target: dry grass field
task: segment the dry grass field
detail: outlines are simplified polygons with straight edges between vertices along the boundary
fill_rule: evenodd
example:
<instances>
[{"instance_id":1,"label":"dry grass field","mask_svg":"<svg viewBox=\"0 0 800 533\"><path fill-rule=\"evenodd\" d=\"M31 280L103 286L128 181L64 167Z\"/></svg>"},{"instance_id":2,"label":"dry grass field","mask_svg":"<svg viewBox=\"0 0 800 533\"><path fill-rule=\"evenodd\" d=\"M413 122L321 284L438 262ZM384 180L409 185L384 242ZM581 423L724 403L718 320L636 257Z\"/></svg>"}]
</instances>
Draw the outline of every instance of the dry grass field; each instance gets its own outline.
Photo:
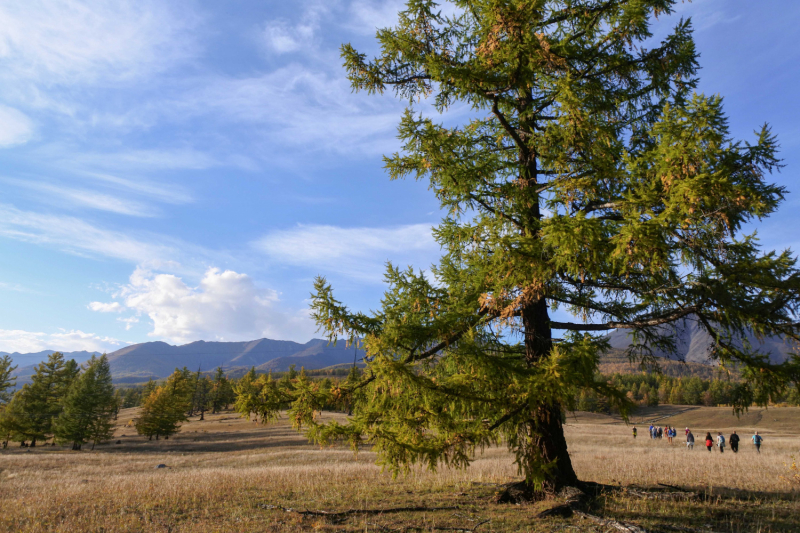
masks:
<instances>
[{"instance_id":1,"label":"dry grass field","mask_svg":"<svg viewBox=\"0 0 800 533\"><path fill-rule=\"evenodd\" d=\"M498 484L517 479L510 455L503 449L486 449L466 471L443 469L433 473L417 467L396 480L379 469L371 452L355 455L346 448L316 448L282 422L265 428L239 418L233 413L212 414L204 421L191 420L170 440L148 441L123 424L135 413L122 411L116 437L120 442L98 446L95 451L74 452L61 447L11 448L0 453L0 531L31 532L56 531L95 532L159 531L163 532L294 531L605 531L602 526L579 518L536 518L537 513L555 504L551 500L523 506L493 503ZM566 428L570 450L579 477L607 485L605 492L593 502L593 513L642 526L648 531L800 531L800 496L785 479L791 454L800 455L800 409L782 408L754 410L737 420L728 409L664 407L638 413L633 419L640 431L635 441L630 428L612 417L580 413L569 417ZM707 430L729 432L734 427L744 438L739 454L710 452L700 445L690 452L680 442L652 441L646 433L650 418L680 428L691 427L699 439ZM640 499L624 489L632 486L655 487L660 483L698 490L704 497L693 502ZM280 509L315 510L380 509L410 506L446 507L450 509L378 514L353 514L337 519L304 515ZM760 456L748 442L754 428L766 437Z\"/></svg>"}]
</instances>

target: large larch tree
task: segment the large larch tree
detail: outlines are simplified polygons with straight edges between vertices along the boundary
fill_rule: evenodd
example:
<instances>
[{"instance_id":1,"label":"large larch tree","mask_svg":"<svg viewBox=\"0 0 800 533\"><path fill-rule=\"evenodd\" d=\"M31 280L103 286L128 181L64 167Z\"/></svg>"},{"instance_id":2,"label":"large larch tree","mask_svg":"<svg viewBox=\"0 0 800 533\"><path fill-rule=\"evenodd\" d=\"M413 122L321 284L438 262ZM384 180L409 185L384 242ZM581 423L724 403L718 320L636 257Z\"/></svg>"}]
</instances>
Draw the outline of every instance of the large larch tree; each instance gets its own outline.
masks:
<instances>
[{"instance_id":1,"label":"large larch tree","mask_svg":"<svg viewBox=\"0 0 800 533\"><path fill-rule=\"evenodd\" d=\"M562 411L574 408L579 391L591 388L624 412L629 403L621 393L595 377L599 355L608 347L603 332L622 328L634 339L629 355L647 365L656 362L655 353L675 350L674 325L694 319L710 336L709 356L729 368L737 365L745 379L734 391L737 410L750 405L756 385L763 400L799 380L800 362L796 357L781 365L771 364L767 354L740 340L750 334L798 339L797 309L800 298L800 278L792 252L761 251L750 225L775 212L786 191L766 179L779 165L776 139L765 125L750 144L731 139L720 98L696 94L698 61L689 20L682 20L658 42L651 33L652 18L671 14L674 0L459 0L440 6L430 0L409 0L396 27L377 31L380 54L371 60L348 45L343 46L344 63L355 90L378 94L391 89L410 104L398 128L404 150L384 159L391 178L426 179L447 215L433 232L445 255L427 274L389 267L382 307L374 313L352 312L337 300L324 278L317 279L312 307L315 319L331 338L364 343L367 367L361 376L334 389L334 396L353 410L348 423L318 423L309 416L295 418L309 425L308 436L322 443L340 439L377 449L382 464L397 472L410 464L466 466L478 448L503 442L513 451L526 487L549 491L577 484L562 427ZM441 123L416 112L416 105L441 113Z\"/></svg>"}]
</instances>

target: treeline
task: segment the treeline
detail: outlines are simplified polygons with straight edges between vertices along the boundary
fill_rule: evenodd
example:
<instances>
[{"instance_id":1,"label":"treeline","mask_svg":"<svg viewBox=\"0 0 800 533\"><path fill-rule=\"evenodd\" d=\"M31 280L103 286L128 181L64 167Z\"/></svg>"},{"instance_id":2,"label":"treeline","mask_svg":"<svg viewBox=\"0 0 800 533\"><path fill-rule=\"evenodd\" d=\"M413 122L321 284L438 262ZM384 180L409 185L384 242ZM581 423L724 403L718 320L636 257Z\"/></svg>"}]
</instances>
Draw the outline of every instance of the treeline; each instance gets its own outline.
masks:
<instances>
[{"instance_id":1,"label":"treeline","mask_svg":"<svg viewBox=\"0 0 800 533\"><path fill-rule=\"evenodd\" d=\"M112 382L109 364L105 354L99 358L95 356L81 367L73 360L66 361L61 353L55 352L45 361L36 366L32 381L11 395L10 389L16 385L16 380L10 376L14 369L8 356L0 358L0 433L3 439L3 448L7 447L10 440L16 440L25 445L35 446L53 437L53 443L72 444L73 449L80 450L82 445L92 441L93 445L111 437L113 432L113 420L119 408Z\"/></svg>"},{"instance_id":2,"label":"treeline","mask_svg":"<svg viewBox=\"0 0 800 533\"><path fill-rule=\"evenodd\" d=\"M616 373L609 376L599 376L597 377L624 391L629 399L641 406L676 405L690 405L723 406L730 405L737 387L743 387L741 383L726 379L703 379L697 376L687 377L673 377L660 374L622 374ZM579 394L577 405L578 410L593 412L607 412L609 408L604 398L597 396L593 391L585 390ZM781 397L773 398L772 404L778 405L782 404L796 406L800 405L800 391L796 388L789 388ZM767 403L768 398L756 388L752 393L754 402Z\"/></svg>"},{"instance_id":3,"label":"treeline","mask_svg":"<svg viewBox=\"0 0 800 533\"><path fill-rule=\"evenodd\" d=\"M81 367L73 360L66 361L61 353L55 352L45 361L36 366L31 382L12 394L17 379L10 376L16 368L8 356L0 357L0 434L5 449L11 441L18 441L21 445L33 447L44 444L51 438L53 444L72 444L73 450L80 450L83 444L92 441L92 449L97 443L109 440L113 435L113 425L121 408L142 406L141 412L135 421L136 432L151 439L170 436L178 430L180 423L197 414L203 419L205 412L230 408L235 399L232 383L220 367L212 376L179 368L162 384L151 380L146 385L114 389L107 356L94 357Z\"/></svg>"}]
</instances>

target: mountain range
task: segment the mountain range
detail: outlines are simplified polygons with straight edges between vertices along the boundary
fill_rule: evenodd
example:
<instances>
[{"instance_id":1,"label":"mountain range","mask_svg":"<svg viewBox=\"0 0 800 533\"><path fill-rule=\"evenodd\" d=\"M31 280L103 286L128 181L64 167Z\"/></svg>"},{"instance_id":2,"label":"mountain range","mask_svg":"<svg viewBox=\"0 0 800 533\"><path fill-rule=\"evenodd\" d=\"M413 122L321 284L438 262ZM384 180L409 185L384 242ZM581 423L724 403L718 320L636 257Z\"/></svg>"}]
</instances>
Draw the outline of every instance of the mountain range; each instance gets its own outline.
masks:
<instances>
[{"instance_id":1,"label":"mountain range","mask_svg":"<svg viewBox=\"0 0 800 533\"><path fill-rule=\"evenodd\" d=\"M699 324L697 320L689 318L685 318L670 326L664 326L663 332L672 334L676 340L676 353L670 354L656 351L655 355L672 359L695 363L710 364L715 364L709 357L709 352L713 342L711 337ZM757 349L761 353L768 354L772 363L780 363L786 361L790 355L797 353L797 348L782 338L775 336L759 339L751 333L746 336L746 340L753 349ZM616 329L607 336L612 349L624 350L632 344L632 339L628 330ZM740 338L737 343L741 347L743 343Z\"/></svg>"},{"instance_id":2,"label":"mountain range","mask_svg":"<svg viewBox=\"0 0 800 533\"><path fill-rule=\"evenodd\" d=\"M142 343L129 346L108 354L113 379L117 383L136 383L153 379L165 378L177 368L187 367L193 370L210 371L221 366L227 372L243 371L255 367L258 372L287 371L292 364L298 368L317 369L347 363L362 359L366 353L353 347L346 347L344 342L338 342L335 346L322 339L314 339L304 344L288 341L259 339L254 341L236 342L211 342L199 341L179 346L175 346L159 341ZM14 373L18 378L18 384L29 382L35 365L47 358L54 350L48 350L31 354L9 354L18 368ZM75 359L79 363L88 360L93 354L89 352L69 352L64 354L66 359Z\"/></svg>"},{"instance_id":3,"label":"mountain range","mask_svg":"<svg viewBox=\"0 0 800 533\"><path fill-rule=\"evenodd\" d=\"M259 372L288 370L291 364L297 368L316 369L352 363L363 358L364 352L339 342L335 346L322 339L314 339L304 344L288 341L259 339L245 342L211 342L199 341L177 346L161 342L149 342L132 345L108 354L113 377L116 383L136 383L148 380L165 378L176 368L186 367L192 370L210 371L220 366L228 373L239 374L254 366ZM693 363L713 364L708 355L712 342L710 336L700 328L695 320L685 319L673 327L672 332L676 337L677 353L670 355L662 353L658 355ZM747 340L755 347L768 354L773 364L784 361L795 351L791 345L777 336L759 340L750 334ZM18 384L29 382L35 365L47 358L54 350L25 354L16 353L8 354L19 368L14 372L18 377ZM610 346L618 353L631 345L631 339L627 330L615 330L608 335ZM65 352L65 359L75 359L80 364L99 352ZM1 357L8 352L0 352Z\"/></svg>"}]
</instances>

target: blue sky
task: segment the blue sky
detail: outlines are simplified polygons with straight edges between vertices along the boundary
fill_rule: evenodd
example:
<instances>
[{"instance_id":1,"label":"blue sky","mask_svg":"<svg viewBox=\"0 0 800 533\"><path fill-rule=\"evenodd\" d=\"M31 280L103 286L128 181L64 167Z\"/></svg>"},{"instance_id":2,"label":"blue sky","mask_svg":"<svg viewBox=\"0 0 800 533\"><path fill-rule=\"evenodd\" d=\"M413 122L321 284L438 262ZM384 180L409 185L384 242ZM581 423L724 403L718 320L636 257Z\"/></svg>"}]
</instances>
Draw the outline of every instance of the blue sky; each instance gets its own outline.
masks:
<instances>
[{"instance_id":1,"label":"blue sky","mask_svg":"<svg viewBox=\"0 0 800 533\"><path fill-rule=\"evenodd\" d=\"M45 348L107 350L142 341L245 340L262 337L307 341L316 331L306 313L314 275L326 274L342 300L359 309L375 308L380 300L384 261L427 267L439 254L428 229L439 220L438 205L424 183L388 181L382 169L381 154L396 150L395 127L404 105L390 97L351 93L337 54L341 43L350 42L365 52L375 52L374 28L391 25L402 3L393 1L117 1L32 0L0 4L0 325L0 351L37 351ZM766 121L779 136L786 168L774 179L794 191L800 162L800 105L796 102L800 83L800 1L695 0L678 6L678 15L660 20L656 29L664 32L681 16L693 16L701 64L701 91L723 95L735 137L747 139ZM798 249L799 199L791 193L781 212L758 227L763 243L769 247Z\"/></svg>"}]
</instances>

